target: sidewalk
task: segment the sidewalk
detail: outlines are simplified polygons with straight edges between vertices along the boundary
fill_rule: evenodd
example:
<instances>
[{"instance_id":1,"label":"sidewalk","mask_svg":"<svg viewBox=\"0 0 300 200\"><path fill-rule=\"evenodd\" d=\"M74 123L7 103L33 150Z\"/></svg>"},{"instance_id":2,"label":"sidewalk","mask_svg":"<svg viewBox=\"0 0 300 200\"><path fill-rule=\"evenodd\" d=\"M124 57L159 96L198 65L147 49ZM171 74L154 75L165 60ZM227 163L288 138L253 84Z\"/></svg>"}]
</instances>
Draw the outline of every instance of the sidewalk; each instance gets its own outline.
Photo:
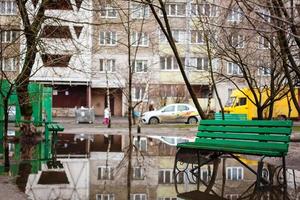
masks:
<instances>
[{"instance_id":1,"label":"sidewalk","mask_svg":"<svg viewBox=\"0 0 300 200\"><path fill-rule=\"evenodd\" d=\"M61 124L65 127L64 133L69 133L76 134L80 133L89 134L113 134L117 135L128 134L128 119L125 117L112 117L111 122L111 128L107 128L107 126L102 123L103 117L96 117L95 122L91 124L87 123L81 123L77 124L74 118L76 117L72 118L57 117L52 120ZM178 128L178 124L164 124L152 125L142 124L141 129L141 135L158 135L169 136L167 135L174 136L194 136L197 130L197 126L188 125L185 127ZM135 135L137 132L137 125L133 125L132 129L132 133Z\"/></svg>"}]
</instances>

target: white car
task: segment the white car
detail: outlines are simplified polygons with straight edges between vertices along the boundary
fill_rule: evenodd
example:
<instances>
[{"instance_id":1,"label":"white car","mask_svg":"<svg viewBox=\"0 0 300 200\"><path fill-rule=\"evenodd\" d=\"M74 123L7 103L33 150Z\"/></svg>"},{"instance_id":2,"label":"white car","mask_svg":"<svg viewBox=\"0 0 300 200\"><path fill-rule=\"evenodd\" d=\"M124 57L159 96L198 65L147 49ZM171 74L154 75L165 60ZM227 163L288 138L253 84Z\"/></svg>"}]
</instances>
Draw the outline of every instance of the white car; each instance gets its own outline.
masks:
<instances>
[{"instance_id":1,"label":"white car","mask_svg":"<svg viewBox=\"0 0 300 200\"><path fill-rule=\"evenodd\" d=\"M188 104L171 104L159 109L159 110L146 112L142 114L142 122L146 124L156 124L166 122L183 122L191 124L195 124L199 121L200 117L196 109L192 106Z\"/></svg>"}]
</instances>

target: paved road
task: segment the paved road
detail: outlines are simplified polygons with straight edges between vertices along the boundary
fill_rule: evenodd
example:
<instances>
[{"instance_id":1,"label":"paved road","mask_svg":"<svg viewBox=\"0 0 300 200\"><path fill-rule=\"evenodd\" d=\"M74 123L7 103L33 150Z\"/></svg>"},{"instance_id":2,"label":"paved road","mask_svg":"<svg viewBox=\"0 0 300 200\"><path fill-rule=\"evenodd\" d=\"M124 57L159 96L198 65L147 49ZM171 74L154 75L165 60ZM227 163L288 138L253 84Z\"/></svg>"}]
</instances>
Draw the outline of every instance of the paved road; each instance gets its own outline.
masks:
<instances>
[{"instance_id":1,"label":"paved road","mask_svg":"<svg viewBox=\"0 0 300 200\"><path fill-rule=\"evenodd\" d=\"M107 128L106 126L102 124L102 117L96 117L96 121L92 124L84 123L75 124L75 118L54 118L53 122L54 121L61 123L65 128L64 133L71 133L75 134L79 133L92 134L128 134L128 123L127 118L121 117L116 117L112 118L112 123L111 128ZM141 134L146 135L165 135L184 136L182 135L190 136L194 136L198 126L179 124L168 124L148 125L142 124L141 130ZM137 132L137 126L133 124L133 130L132 128L133 134Z\"/></svg>"}]
</instances>

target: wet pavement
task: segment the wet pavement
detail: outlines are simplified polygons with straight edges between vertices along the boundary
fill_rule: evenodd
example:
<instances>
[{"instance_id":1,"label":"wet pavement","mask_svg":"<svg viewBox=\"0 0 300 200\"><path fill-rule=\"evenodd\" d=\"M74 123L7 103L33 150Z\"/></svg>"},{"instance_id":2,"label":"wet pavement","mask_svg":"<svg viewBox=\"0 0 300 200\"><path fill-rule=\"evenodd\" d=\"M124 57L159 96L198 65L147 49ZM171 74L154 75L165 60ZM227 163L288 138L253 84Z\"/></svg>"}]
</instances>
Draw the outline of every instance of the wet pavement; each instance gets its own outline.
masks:
<instances>
[{"instance_id":1,"label":"wet pavement","mask_svg":"<svg viewBox=\"0 0 300 200\"><path fill-rule=\"evenodd\" d=\"M133 134L141 136L134 139L135 150L132 158L133 174L131 185L132 200L179 200L183 199L202 200L218 199L233 200L241 199L270 200L278 200L282 199L299 200L300 194L300 158L299 153L300 143L291 141L289 152L287 156L287 173L288 183L287 194L283 195L282 174L280 170L281 160L276 158L266 158L264 166L265 170L263 175L268 181L268 185L257 185L255 176L246 168L231 158L222 157L214 162L202 166L198 173L196 165L181 163L178 169L176 178L173 177L174 162L176 150L176 143L182 139L193 139L197 130L197 126L180 124L162 124L158 125L142 125L141 133L137 134L137 125L133 126ZM102 117L96 117L94 124L76 123L74 118L55 118L54 121L61 123L65 128L64 132L59 133L56 149L57 156L56 161L59 165L55 167L44 161L32 164L32 169L36 169L19 186L25 191L27 198L41 200L59 199L86 200L90 199L97 200L126 200L127 185L128 145L128 136L127 118L112 118L112 127L108 128L102 124ZM0 189L4 184L9 189L0 190L0 200L5 194L5 190L14 193L10 199L26 199L24 193L20 193L13 184L15 179L0 180ZM21 160L16 160L19 148L17 144L11 149L12 167L10 174L19 177L18 166ZM243 160L256 171L259 157L251 156L242 156ZM38 157L44 154L43 149L45 145L41 144L38 148Z\"/></svg>"},{"instance_id":2,"label":"wet pavement","mask_svg":"<svg viewBox=\"0 0 300 200\"><path fill-rule=\"evenodd\" d=\"M84 134L93 134L124 135L128 135L128 123L127 118L123 117L112 117L112 123L111 128L107 128L102 122L103 117L96 117L94 124L85 123L81 123L77 124L75 121L75 118L55 118L52 120L62 124L65 128L63 133ZM145 136L175 136L189 138L193 138L197 131L197 125L180 124L174 123L172 124L163 124L153 125L141 124L141 131L140 135ZM288 168L300 170L300 157L298 153L300 152L300 133L293 132L291 138L294 138L294 142L290 142L289 151L286 160ZM266 158L267 161L273 164L278 164L282 162L280 158ZM133 125L132 131L133 135L137 135L137 126ZM300 125L300 122L294 122L294 125ZM258 159L257 157L249 156L252 159Z\"/></svg>"}]
</instances>

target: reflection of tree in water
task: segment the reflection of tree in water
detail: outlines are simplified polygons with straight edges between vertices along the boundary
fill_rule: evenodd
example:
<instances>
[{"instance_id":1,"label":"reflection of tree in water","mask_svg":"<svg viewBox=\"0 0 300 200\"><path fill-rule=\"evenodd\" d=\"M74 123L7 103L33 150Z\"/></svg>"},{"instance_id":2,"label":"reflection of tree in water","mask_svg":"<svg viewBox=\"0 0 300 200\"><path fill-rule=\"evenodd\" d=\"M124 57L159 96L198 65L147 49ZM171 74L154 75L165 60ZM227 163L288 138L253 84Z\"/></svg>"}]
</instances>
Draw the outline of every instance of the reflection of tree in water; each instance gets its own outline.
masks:
<instances>
[{"instance_id":1,"label":"reflection of tree in water","mask_svg":"<svg viewBox=\"0 0 300 200\"><path fill-rule=\"evenodd\" d=\"M22 161L19 165L19 170L18 175L16 179L16 183L19 189L23 192L25 192L25 190L29 175L31 172L32 166L30 162Z\"/></svg>"}]
</instances>

